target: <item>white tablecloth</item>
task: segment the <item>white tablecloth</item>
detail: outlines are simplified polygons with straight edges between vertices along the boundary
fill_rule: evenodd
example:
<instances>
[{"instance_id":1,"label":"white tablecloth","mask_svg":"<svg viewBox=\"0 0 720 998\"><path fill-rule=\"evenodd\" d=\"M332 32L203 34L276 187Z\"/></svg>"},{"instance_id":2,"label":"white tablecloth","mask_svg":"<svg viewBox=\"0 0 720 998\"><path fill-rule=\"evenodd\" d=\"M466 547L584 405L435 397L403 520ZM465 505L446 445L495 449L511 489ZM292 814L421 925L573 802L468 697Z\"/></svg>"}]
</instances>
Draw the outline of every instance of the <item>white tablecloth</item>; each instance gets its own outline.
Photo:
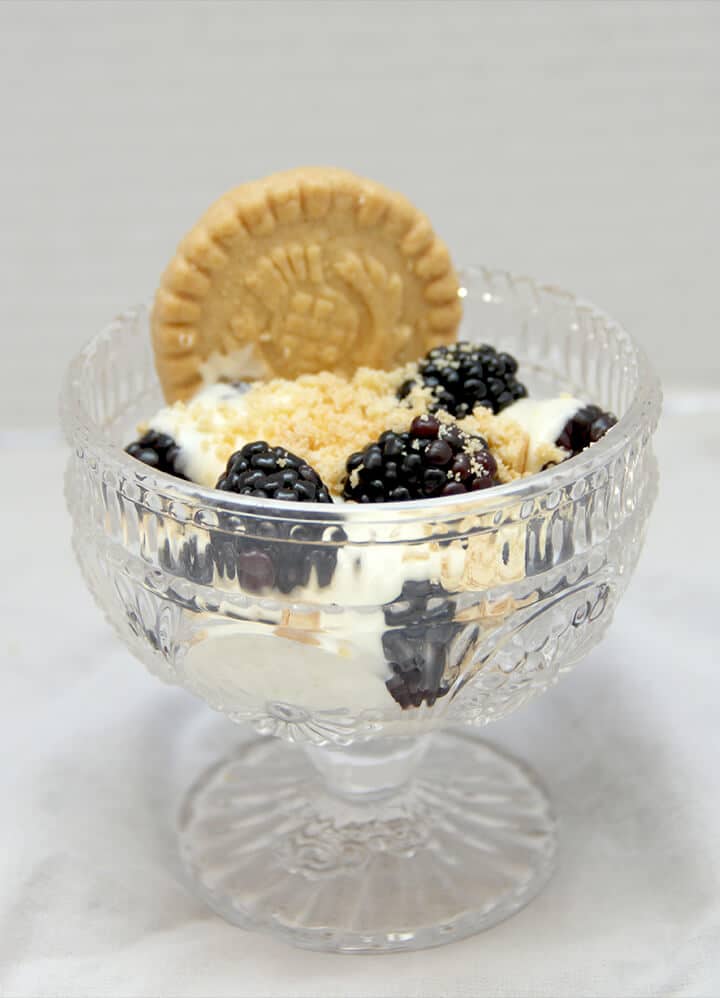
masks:
<instances>
[{"instance_id":1,"label":"white tablecloth","mask_svg":"<svg viewBox=\"0 0 720 998\"><path fill-rule=\"evenodd\" d=\"M662 425L658 441L662 473L661 495L637 575L605 643L553 691L487 734L534 764L552 793L562 823L558 871L541 896L517 916L484 934L437 950L380 957L345 957L300 951L226 925L183 888L172 829L178 800L196 775L238 737L238 731L191 696L154 681L122 648L86 593L72 561L60 486L65 453L55 434L10 434L0 439L4 500L2 632L4 648L0 710L0 798L3 816L0 879L0 995L9 996L364 996L717 995L720 990L720 662L718 634L720 546L716 512L720 490L720 406L700 413L676 400Z\"/></svg>"}]
</instances>

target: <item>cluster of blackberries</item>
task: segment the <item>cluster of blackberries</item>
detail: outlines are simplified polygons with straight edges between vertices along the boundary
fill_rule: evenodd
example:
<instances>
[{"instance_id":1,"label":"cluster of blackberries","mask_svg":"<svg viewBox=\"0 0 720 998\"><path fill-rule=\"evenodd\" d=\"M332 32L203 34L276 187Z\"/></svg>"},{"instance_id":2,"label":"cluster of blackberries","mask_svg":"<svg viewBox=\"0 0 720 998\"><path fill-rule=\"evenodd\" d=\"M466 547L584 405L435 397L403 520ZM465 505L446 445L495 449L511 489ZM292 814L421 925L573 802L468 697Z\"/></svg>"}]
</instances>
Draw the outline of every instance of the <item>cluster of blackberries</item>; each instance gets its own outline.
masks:
<instances>
[{"instance_id":1,"label":"cluster of blackberries","mask_svg":"<svg viewBox=\"0 0 720 998\"><path fill-rule=\"evenodd\" d=\"M315 470L309 466L305 460L278 446L272 447L262 440L247 444L230 457L225 471L218 480L216 488L244 495L288 501L318 503L331 503L332 501L327 488Z\"/></svg>"},{"instance_id":2,"label":"cluster of blackberries","mask_svg":"<svg viewBox=\"0 0 720 998\"><path fill-rule=\"evenodd\" d=\"M185 475L179 469L179 448L174 439L170 436L151 429L137 440L130 443L126 448L127 453L150 467L182 479L187 480Z\"/></svg>"},{"instance_id":3,"label":"cluster of blackberries","mask_svg":"<svg viewBox=\"0 0 720 998\"><path fill-rule=\"evenodd\" d=\"M515 401L528 395L525 386L516 379L518 364L513 356L504 352L499 353L489 345L476 345L462 341L452 345L434 348L418 365L419 382L430 389L435 400L431 411L443 410L459 418L469 415L477 405L482 405L497 413ZM403 383L398 393L401 399L406 397L418 382L414 378Z\"/></svg>"},{"instance_id":4,"label":"cluster of blackberries","mask_svg":"<svg viewBox=\"0 0 720 998\"><path fill-rule=\"evenodd\" d=\"M345 499L363 503L393 502L458 495L492 486L496 481L497 464L484 439L466 434L455 424L443 423L432 414L414 418L408 432L398 433L387 431L363 450L350 456L346 464L347 475L343 495Z\"/></svg>"},{"instance_id":5,"label":"cluster of blackberries","mask_svg":"<svg viewBox=\"0 0 720 998\"><path fill-rule=\"evenodd\" d=\"M568 420L556 441L556 445L568 451L575 456L603 437L611 427L617 423L617 419L612 413L602 410L599 406L590 404L582 407Z\"/></svg>"},{"instance_id":6,"label":"cluster of blackberries","mask_svg":"<svg viewBox=\"0 0 720 998\"><path fill-rule=\"evenodd\" d=\"M450 688L445 675L449 644L460 628L454 621L454 604L442 586L428 581L406 581L398 598L384 607L384 616L387 627L382 637L383 652L393 675L385 682L388 691L402 708L419 707L424 701L431 707L437 699L445 695Z\"/></svg>"},{"instance_id":7,"label":"cluster of blackberries","mask_svg":"<svg viewBox=\"0 0 720 998\"><path fill-rule=\"evenodd\" d=\"M168 542L161 552L160 560L166 570L209 585L217 573L223 578L237 581L243 589L254 593L273 588L285 593L310 582L313 574L320 588L329 585L335 571L338 545L346 539L342 529L326 522L301 521L289 522L282 518L253 519L247 524L252 533L240 533L228 513L219 513L218 530L213 530L211 543L201 551L194 537L181 546L176 556ZM216 487L221 490L263 499L269 498L304 503L333 503L328 490L316 472L302 459L281 447L271 447L262 440L248 444L232 455Z\"/></svg>"},{"instance_id":8,"label":"cluster of blackberries","mask_svg":"<svg viewBox=\"0 0 720 998\"><path fill-rule=\"evenodd\" d=\"M237 577L242 588L252 591L273 587L286 594L298 586L307 585L314 570L319 587L325 587L331 582L337 559L337 544L346 537L340 528L310 522L290 524L281 519L260 521L253 529L254 537L228 535L217 549L217 564L222 574L231 578ZM281 447L272 447L262 440L248 444L231 456L216 486L220 490L256 497L304 503L333 503L328 490L319 476L303 459Z\"/></svg>"}]
</instances>

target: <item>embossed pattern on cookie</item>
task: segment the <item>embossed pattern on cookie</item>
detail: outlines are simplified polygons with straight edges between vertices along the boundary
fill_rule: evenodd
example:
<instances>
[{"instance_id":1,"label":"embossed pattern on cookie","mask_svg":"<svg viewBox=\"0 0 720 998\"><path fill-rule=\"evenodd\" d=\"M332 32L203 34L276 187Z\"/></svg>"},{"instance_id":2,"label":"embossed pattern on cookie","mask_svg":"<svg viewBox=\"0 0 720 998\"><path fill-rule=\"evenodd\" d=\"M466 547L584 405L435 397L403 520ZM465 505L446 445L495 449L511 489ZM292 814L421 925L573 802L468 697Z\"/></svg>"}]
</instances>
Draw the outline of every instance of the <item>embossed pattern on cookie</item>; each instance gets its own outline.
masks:
<instances>
[{"instance_id":1,"label":"embossed pattern on cookie","mask_svg":"<svg viewBox=\"0 0 720 998\"><path fill-rule=\"evenodd\" d=\"M189 398L204 382L225 378L289 377L326 370L349 374L361 365L387 369L424 355L431 347L452 341L461 317L458 282L445 246L435 235L428 220L401 195L341 169L316 167L292 170L235 188L217 201L183 240L161 281L153 308L152 329L157 370L165 396L170 401Z\"/></svg>"}]
</instances>

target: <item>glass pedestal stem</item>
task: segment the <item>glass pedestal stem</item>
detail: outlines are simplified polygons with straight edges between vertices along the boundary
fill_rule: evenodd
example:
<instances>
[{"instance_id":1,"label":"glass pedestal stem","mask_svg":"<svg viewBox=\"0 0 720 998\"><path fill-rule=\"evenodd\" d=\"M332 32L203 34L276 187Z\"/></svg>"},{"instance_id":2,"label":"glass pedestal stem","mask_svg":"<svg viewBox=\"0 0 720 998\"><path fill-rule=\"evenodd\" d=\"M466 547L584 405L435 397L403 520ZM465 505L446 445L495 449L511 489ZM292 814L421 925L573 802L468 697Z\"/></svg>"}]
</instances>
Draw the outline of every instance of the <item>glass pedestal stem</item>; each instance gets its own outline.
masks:
<instances>
[{"instance_id":1,"label":"glass pedestal stem","mask_svg":"<svg viewBox=\"0 0 720 998\"><path fill-rule=\"evenodd\" d=\"M428 750L432 734L425 734L417 737L383 738L343 747L337 746L303 746L311 762L323 779L328 790L341 797L352 800L378 800L394 795L407 785Z\"/></svg>"}]
</instances>

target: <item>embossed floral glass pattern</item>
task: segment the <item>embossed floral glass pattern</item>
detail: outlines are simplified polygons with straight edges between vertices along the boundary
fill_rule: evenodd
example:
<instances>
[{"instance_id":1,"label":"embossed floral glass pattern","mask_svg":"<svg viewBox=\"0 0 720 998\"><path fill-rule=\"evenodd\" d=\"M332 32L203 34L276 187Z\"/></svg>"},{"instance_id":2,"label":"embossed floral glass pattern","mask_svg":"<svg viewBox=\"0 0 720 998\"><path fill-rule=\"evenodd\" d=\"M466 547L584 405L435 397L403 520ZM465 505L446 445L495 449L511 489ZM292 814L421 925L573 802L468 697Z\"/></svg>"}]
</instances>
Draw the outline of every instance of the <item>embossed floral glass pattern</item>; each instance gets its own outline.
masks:
<instances>
[{"instance_id":1,"label":"embossed floral glass pattern","mask_svg":"<svg viewBox=\"0 0 720 998\"><path fill-rule=\"evenodd\" d=\"M376 507L267 504L207 489L154 472L123 454L137 424L160 405L144 306L125 313L94 339L69 366L61 415L72 450L65 479L77 559L97 602L128 646L157 676L190 690L233 719L279 739L258 739L196 786L182 810L181 849L198 891L225 917L240 924L281 934L301 946L349 951L415 948L449 941L492 924L527 903L548 876L554 847L553 823L544 793L525 768L491 749L472 732L436 732L451 725L479 726L503 717L549 687L603 637L637 560L658 481L650 442L660 408L660 389L644 357L621 326L597 309L560 290L482 268L463 272L463 338L491 343L521 358L523 380L538 397L565 390L617 412L619 424L585 454L528 479L462 497ZM242 589L235 567L239 548L267 537L270 528L276 557L286 562L309 553L320 566L351 565L350 582L256 593ZM404 710L389 692L393 660L405 654L434 676L436 694Z\"/></svg>"}]
</instances>

